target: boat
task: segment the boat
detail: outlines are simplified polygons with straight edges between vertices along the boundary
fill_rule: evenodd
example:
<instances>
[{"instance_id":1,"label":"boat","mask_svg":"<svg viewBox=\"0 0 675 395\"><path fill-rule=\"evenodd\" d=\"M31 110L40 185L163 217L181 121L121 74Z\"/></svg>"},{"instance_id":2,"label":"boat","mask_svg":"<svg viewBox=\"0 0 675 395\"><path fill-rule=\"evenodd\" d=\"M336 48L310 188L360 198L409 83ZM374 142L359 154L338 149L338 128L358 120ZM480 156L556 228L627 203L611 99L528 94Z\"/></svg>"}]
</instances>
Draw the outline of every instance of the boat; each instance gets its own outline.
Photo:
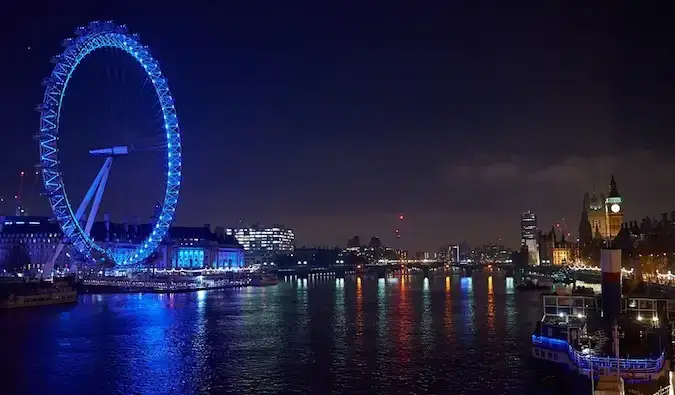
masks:
<instances>
[{"instance_id":1,"label":"boat","mask_svg":"<svg viewBox=\"0 0 675 395\"><path fill-rule=\"evenodd\" d=\"M541 291L546 290L551 290L551 284L547 284L539 282L534 282L530 280L526 280L518 284L514 287L518 290L524 291L537 290Z\"/></svg>"},{"instance_id":2,"label":"boat","mask_svg":"<svg viewBox=\"0 0 675 395\"><path fill-rule=\"evenodd\" d=\"M558 367L590 378L596 382L609 376L619 377L628 394L655 394L669 386L671 362L665 345L671 342L673 330L671 321L675 316L675 299L656 298L634 295L624 296L621 301L621 315L611 323L603 319L602 296L584 291L559 290L554 293L542 293L544 314L533 332L531 356L541 366ZM615 341L620 343L619 356L614 346Z\"/></svg>"},{"instance_id":3,"label":"boat","mask_svg":"<svg viewBox=\"0 0 675 395\"><path fill-rule=\"evenodd\" d=\"M72 283L65 281L50 283L26 283L15 285L7 290L4 297L0 301L0 309L20 308L61 304L68 304L77 302L77 292Z\"/></svg>"},{"instance_id":4,"label":"boat","mask_svg":"<svg viewBox=\"0 0 675 395\"><path fill-rule=\"evenodd\" d=\"M273 274L265 273L266 274L256 275L252 276L250 284L254 286L262 286L275 285L278 283L278 279L277 275Z\"/></svg>"}]
</instances>

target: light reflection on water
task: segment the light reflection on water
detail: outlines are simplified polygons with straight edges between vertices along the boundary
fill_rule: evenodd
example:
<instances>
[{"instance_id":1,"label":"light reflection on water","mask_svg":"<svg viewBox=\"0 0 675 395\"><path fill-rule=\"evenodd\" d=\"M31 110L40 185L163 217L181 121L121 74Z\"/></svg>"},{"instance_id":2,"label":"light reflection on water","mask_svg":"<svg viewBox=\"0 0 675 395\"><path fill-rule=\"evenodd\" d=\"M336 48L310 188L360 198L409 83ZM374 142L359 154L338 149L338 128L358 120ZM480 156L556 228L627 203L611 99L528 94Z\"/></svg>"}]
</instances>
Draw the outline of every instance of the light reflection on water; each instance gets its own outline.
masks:
<instances>
[{"instance_id":1,"label":"light reflection on water","mask_svg":"<svg viewBox=\"0 0 675 395\"><path fill-rule=\"evenodd\" d=\"M347 347L346 342L346 323L345 290L344 285L345 281L342 277L335 280L334 305L332 317L333 317L333 338L335 345L332 355L333 359L333 366L331 370L342 371L346 369L347 356L346 351Z\"/></svg>"},{"instance_id":2,"label":"light reflection on water","mask_svg":"<svg viewBox=\"0 0 675 395\"><path fill-rule=\"evenodd\" d=\"M4 354L17 357L0 367L11 379L8 393L167 394L219 393L329 393L370 394L449 393L484 393L486 389L508 394L549 394L570 390L542 380L542 373L529 364L529 339L534 322L541 314L540 299L536 293L514 291L512 278L476 273L473 277L405 275L386 279L363 277L340 279L326 276L290 277L272 287L164 295L84 295L76 306L10 312L0 315L0 323L5 335Z\"/></svg>"},{"instance_id":3,"label":"light reflection on water","mask_svg":"<svg viewBox=\"0 0 675 395\"><path fill-rule=\"evenodd\" d=\"M430 287L428 278L424 278L423 282L422 295L421 324L420 334L423 347L424 356L428 358L433 356L435 331L433 329L432 315L431 296Z\"/></svg>"},{"instance_id":4,"label":"light reflection on water","mask_svg":"<svg viewBox=\"0 0 675 395\"><path fill-rule=\"evenodd\" d=\"M495 299L493 283L493 276L489 275L487 279L487 318L488 336L493 337L495 336Z\"/></svg>"},{"instance_id":5,"label":"light reflection on water","mask_svg":"<svg viewBox=\"0 0 675 395\"><path fill-rule=\"evenodd\" d=\"M452 276L445 276L445 287L444 310L444 326L445 342L454 342L456 339L456 335L453 324L453 308L452 289L451 285L452 281Z\"/></svg>"}]
</instances>

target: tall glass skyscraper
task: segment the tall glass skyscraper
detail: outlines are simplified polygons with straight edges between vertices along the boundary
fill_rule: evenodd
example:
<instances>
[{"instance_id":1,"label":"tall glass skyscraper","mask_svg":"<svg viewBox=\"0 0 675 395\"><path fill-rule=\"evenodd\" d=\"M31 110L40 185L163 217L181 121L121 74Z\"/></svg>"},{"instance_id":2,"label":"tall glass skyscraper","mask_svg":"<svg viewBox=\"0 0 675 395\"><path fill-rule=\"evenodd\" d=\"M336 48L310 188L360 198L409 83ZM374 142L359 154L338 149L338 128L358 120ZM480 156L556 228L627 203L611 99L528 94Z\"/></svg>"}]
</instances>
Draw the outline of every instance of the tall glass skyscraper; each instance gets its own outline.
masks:
<instances>
[{"instance_id":1,"label":"tall glass skyscraper","mask_svg":"<svg viewBox=\"0 0 675 395\"><path fill-rule=\"evenodd\" d=\"M528 253L528 264L533 265L540 265L538 238L538 227L536 214L530 211L527 211L521 214L521 245L527 247Z\"/></svg>"}]
</instances>

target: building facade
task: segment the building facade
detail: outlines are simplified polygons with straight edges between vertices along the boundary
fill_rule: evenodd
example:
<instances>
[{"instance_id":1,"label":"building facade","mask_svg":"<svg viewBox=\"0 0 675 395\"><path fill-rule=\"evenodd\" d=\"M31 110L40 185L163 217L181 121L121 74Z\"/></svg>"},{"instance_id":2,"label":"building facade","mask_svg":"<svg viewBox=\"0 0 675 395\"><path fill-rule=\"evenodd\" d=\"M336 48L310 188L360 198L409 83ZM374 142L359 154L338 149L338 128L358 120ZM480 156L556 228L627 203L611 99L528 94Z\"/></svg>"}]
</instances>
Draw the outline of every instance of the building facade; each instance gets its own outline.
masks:
<instances>
[{"instance_id":1,"label":"building facade","mask_svg":"<svg viewBox=\"0 0 675 395\"><path fill-rule=\"evenodd\" d=\"M521 214L521 247L523 246L527 248L528 260L528 264L537 266L540 265L539 244L538 236L539 232L536 214L530 211L528 211Z\"/></svg>"},{"instance_id":2,"label":"building facade","mask_svg":"<svg viewBox=\"0 0 675 395\"><path fill-rule=\"evenodd\" d=\"M622 227L624 215L623 204L623 200L618 190L614 175L612 175L610 183L608 196L605 200L606 224L606 238L611 240L615 238L619 233Z\"/></svg>"},{"instance_id":3,"label":"building facade","mask_svg":"<svg viewBox=\"0 0 675 395\"><path fill-rule=\"evenodd\" d=\"M215 232L211 230L209 224L202 227L171 227L168 235L156 253L146 262L146 266L161 269L195 269L214 268L235 270L244 266L244 250L234 237L226 234L223 228L216 228ZM48 217L0 217L0 263L7 259L18 248L27 254L31 266L39 268L52 258L57 246L62 241L62 233L57 223L50 222ZM90 234L98 244L105 248L110 248L114 254L124 255L130 253L142 242L152 229L152 224L130 224L112 223L106 217L104 221L94 223ZM65 268L78 262L67 247L54 262L57 267Z\"/></svg>"},{"instance_id":4,"label":"building facade","mask_svg":"<svg viewBox=\"0 0 675 395\"><path fill-rule=\"evenodd\" d=\"M589 199L587 193L584 198L584 210L582 214L582 220L580 224L580 241L581 245L589 243L587 231L581 231L586 229L585 221L588 221L593 239L603 241L610 241L617 237L623 225L624 211L623 200L618 190L617 184L613 175L612 175L609 186L607 198L604 194L597 195L594 193Z\"/></svg>"},{"instance_id":5,"label":"building facade","mask_svg":"<svg viewBox=\"0 0 675 395\"><path fill-rule=\"evenodd\" d=\"M597 195L593 193L589 202L589 206L587 210L588 214L588 220L592 230L593 238L600 239L604 239L607 234L607 216L605 210L605 198L604 194Z\"/></svg>"},{"instance_id":6,"label":"building facade","mask_svg":"<svg viewBox=\"0 0 675 395\"><path fill-rule=\"evenodd\" d=\"M579 244L575 242L566 240L564 232L556 232L556 228L552 228L548 233L539 233L539 244L540 248L539 253L542 264L557 266L564 266L576 262L579 256Z\"/></svg>"},{"instance_id":7,"label":"building facade","mask_svg":"<svg viewBox=\"0 0 675 395\"><path fill-rule=\"evenodd\" d=\"M277 255L288 255L293 254L295 234L291 229L278 225L270 227L262 227L258 225L244 228L228 229L225 231L227 235L232 235L244 249L245 261L247 265L258 264L266 264L272 262Z\"/></svg>"},{"instance_id":8,"label":"building facade","mask_svg":"<svg viewBox=\"0 0 675 395\"><path fill-rule=\"evenodd\" d=\"M43 217L13 216L0 216L0 265L7 267L17 266L19 264L24 265L27 260L30 269L40 269L53 255L61 239L62 234L58 224L49 222L47 218ZM54 264L60 267L64 267L68 261L68 255L62 253ZM18 249L24 257L21 262L9 262L7 260L20 259L12 257L13 252Z\"/></svg>"},{"instance_id":9,"label":"building facade","mask_svg":"<svg viewBox=\"0 0 675 395\"><path fill-rule=\"evenodd\" d=\"M228 269L232 270L242 268L245 263L243 248L232 235L226 235L223 228L217 228L213 233L208 224L203 227L172 227L169 232L169 239L161 252L165 255L158 263L165 262L164 267L178 269L200 269L204 268L221 269Z\"/></svg>"},{"instance_id":10,"label":"building facade","mask_svg":"<svg viewBox=\"0 0 675 395\"><path fill-rule=\"evenodd\" d=\"M510 263L511 260L512 250L503 245L498 245L490 243L481 246L475 247L470 251L469 259L466 261L477 263L493 264Z\"/></svg>"},{"instance_id":11,"label":"building facade","mask_svg":"<svg viewBox=\"0 0 675 395\"><path fill-rule=\"evenodd\" d=\"M558 245L553 248L552 255L552 262L551 262L553 266L564 266L570 264L574 262L576 258L573 245Z\"/></svg>"}]
</instances>

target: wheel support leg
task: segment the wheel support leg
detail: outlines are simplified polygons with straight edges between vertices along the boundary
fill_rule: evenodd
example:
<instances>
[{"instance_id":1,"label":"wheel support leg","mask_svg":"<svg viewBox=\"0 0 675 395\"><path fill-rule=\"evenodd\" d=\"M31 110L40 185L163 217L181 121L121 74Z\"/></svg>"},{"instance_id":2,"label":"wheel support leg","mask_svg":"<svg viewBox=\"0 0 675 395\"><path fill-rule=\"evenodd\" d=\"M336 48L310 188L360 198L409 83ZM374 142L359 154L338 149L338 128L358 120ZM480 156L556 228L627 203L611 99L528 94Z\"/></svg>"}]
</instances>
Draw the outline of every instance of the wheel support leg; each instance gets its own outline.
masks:
<instances>
[{"instance_id":1,"label":"wheel support leg","mask_svg":"<svg viewBox=\"0 0 675 395\"><path fill-rule=\"evenodd\" d=\"M95 192L96 194L92 209L88 217L85 229L85 232L88 236L96 216L111 167L113 158L108 156L101 169L94 180L77 210L75 214L75 218L79 223ZM43 268L42 277L46 274L50 279L54 265L65 245L62 241L57 246L52 256Z\"/></svg>"}]
</instances>

